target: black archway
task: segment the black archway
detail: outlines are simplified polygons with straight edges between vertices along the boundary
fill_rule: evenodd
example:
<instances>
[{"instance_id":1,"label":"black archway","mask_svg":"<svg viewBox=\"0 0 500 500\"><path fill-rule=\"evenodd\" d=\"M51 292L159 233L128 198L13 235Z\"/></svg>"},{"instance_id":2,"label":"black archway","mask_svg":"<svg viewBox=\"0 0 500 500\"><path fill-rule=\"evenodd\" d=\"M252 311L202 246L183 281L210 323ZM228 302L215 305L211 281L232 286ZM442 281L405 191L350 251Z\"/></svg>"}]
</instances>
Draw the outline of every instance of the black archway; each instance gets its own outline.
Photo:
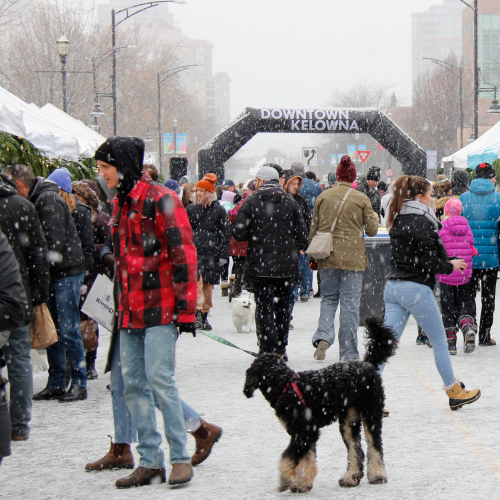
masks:
<instances>
[{"instance_id":1,"label":"black archway","mask_svg":"<svg viewBox=\"0 0 500 500\"><path fill-rule=\"evenodd\" d=\"M246 108L244 112L232 121L204 146L198 153L199 178L209 172L215 172L220 179L224 179L224 163L231 157L253 137L259 133L368 133L402 164L403 173L414 175L426 176L426 152L388 117L381 111L373 108L331 109L286 109Z\"/></svg>"}]
</instances>

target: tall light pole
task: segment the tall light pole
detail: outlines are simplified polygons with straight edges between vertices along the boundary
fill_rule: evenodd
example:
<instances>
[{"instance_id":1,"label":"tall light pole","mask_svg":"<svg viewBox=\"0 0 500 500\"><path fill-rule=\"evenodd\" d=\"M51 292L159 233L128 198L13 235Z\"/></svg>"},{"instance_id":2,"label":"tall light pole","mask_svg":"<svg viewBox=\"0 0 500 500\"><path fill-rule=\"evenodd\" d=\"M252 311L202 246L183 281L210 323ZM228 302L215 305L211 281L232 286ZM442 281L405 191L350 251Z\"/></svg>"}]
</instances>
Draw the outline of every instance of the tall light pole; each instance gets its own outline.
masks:
<instances>
[{"instance_id":1,"label":"tall light pole","mask_svg":"<svg viewBox=\"0 0 500 500\"><path fill-rule=\"evenodd\" d=\"M176 150L176 142L177 126L178 122L175 118L172 120L173 132L173 139L174 149L173 154L175 155L177 151Z\"/></svg>"},{"instance_id":2,"label":"tall light pole","mask_svg":"<svg viewBox=\"0 0 500 500\"><path fill-rule=\"evenodd\" d=\"M446 61L438 60L433 58L423 57L418 57L414 59L428 60L442 67L451 73L459 79L460 85L459 94L460 92L460 133L461 131L460 140L460 148L463 148L463 133L464 123L463 100L463 74L462 67L458 67Z\"/></svg>"},{"instance_id":3,"label":"tall light pole","mask_svg":"<svg viewBox=\"0 0 500 500\"><path fill-rule=\"evenodd\" d=\"M478 55L478 0L474 0L474 6L472 6L464 0L459 0L463 3L468 7L473 10L474 16L474 22L473 20L474 28L474 96L474 122L473 129L474 139L478 139L478 107L479 85L479 78Z\"/></svg>"},{"instance_id":4,"label":"tall light pole","mask_svg":"<svg viewBox=\"0 0 500 500\"><path fill-rule=\"evenodd\" d=\"M70 50L70 43L68 39L63 34L56 42L58 52L60 57L62 69L61 70L62 76L63 98L63 111L67 113L67 90L66 83L67 77L66 64L66 60Z\"/></svg>"},{"instance_id":5,"label":"tall light pole","mask_svg":"<svg viewBox=\"0 0 500 500\"><path fill-rule=\"evenodd\" d=\"M185 0L156 0L154 1L142 3L125 8L118 11L114 9L111 10L111 33L112 55L112 86L113 108L113 132L116 137L117 134L117 109L116 86L116 27L124 21L137 14L148 9L155 7L161 3L169 3L186 4ZM123 13L126 14L124 18L117 22L116 21L116 16Z\"/></svg>"},{"instance_id":6,"label":"tall light pole","mask_svg":"<svg viewBox=\"0 0 500 500\"><path fill-rule=\"evenodd\" d=\"M197 64L192 65L186 65L173 68L157 73L158 101L158 160L160 172L162 167L162 136L161 107L161 83L162 83L169 78L191 67L198 66L202 66Z\"/></svg>"}]
</instances>

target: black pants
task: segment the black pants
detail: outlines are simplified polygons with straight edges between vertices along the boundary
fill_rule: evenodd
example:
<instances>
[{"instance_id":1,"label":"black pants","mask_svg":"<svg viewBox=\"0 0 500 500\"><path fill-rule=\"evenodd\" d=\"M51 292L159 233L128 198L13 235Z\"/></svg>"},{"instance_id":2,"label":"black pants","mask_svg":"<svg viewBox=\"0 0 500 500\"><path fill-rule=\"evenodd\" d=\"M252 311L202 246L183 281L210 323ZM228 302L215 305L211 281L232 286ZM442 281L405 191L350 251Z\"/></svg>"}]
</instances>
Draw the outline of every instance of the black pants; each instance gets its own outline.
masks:
<instances>
[{"instance_id":1,"label":"black pants","mask_svg":"<svg viewBox=\"0 0 500 500\"><path fill-rule=\"evenodd\" d=\"M468 284L456 286L440 283L441 303L441 309L443 324L446 330L452 329L457 330L459 325L460 318L468 316L473 320L475 317L475 293L472 293Z\"/></svg>"},{"instance_id":2,"label":"black pants","mask_svg":"<svg viewBox=\"0 0 500 500\"><path fill-rule=\"evenodd\" d=\"M247 256L232 256L233 262L231 272L235 275L235 279L233 283L233 291L232 289L233 296L238 296L242 293L243 278L244 264Z\"/></svg>"},{"instance_id":3,"label":"black pants","mask_svg":"<svg viewBox=\"0 0 500 500\"><path fill-rule=\"evenodd\" d=\"M276 278L260 277L252 279L252 288L255 295L256 303L256 326L259 348L259 353L273 353L284 354L288 342L288 337L290 318L290 313L289 304L293 287L292 278Z\"/></svg>"},{"instance_id":4,"label":"black pants","mask_svg":"<svg viewBox=\"0 0 500 500\"><path fill-rule=\"evenodd\" d=\"M496 284L497 282L498 268L492 269L473 269L473 276L469 285L470 294L475 298L477 293L481 288L481 315L479 329L479 336L481 337L487 334L493 324L493 319L495 307ZM473 306L474 318L477 324L475 301L474 299Z\"/></svg>"},{"instance_id":5,"label":"black pants","mask_svg":"<svg viewBox=\"0 0 500 500\"><path fill-rule=\"evenodd\" d=\"M221 265L220 268L220 276L222 281L228 281L229 269L229 256L226 257L227 261L226 263Z\"/></svg>"}]
</instances>

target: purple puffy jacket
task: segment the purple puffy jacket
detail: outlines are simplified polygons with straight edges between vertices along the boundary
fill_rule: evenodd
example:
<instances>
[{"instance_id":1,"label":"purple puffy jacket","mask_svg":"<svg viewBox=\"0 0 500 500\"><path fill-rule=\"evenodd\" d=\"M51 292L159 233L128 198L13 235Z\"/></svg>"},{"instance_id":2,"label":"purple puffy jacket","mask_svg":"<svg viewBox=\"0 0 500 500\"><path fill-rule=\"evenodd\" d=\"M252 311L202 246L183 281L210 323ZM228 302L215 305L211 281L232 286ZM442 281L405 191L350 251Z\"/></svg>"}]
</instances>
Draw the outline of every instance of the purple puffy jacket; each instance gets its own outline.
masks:
<instances>
[{"instance_id":1,"label":"purple puffy jacket","mask_svg":"<svg viewBox=\"0 0 500 500\"><path fill-rule=\"evenodd\" d=\"M463 259L467 264L467 268L462 272L456 269L449 275L438 274L437 278L439 282L449 285L462 285L468 283L472 276L472 258L477 252L474 246L474 237L466 218L461 216L451 216L443 222L443 228L438 232L443 242L449 257L452 258Z\"/></svg>"}]
</instances>

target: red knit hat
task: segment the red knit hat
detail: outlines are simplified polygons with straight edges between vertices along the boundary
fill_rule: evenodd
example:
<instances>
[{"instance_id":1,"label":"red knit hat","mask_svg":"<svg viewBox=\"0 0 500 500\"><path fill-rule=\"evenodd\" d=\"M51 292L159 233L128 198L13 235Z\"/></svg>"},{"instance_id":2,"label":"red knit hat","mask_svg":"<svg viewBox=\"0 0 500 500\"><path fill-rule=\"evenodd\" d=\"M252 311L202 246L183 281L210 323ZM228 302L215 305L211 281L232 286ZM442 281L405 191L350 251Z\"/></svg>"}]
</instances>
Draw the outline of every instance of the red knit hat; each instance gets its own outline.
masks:
<instances>
[{"instance_id":1,"label":"red knit hat","mask_svg":"<svg viewBox=\"0 0 500 500\"><path fill-rule=\"evenodd\" d=\"M217 182L217 177L214 173L209 173L204 176L195 186L204 189L209 192L213 193L215 190L215 186Z\"/></svg>"},{"instance_id":2,"label":"red knit hat","mask_svg":"<svg viewBox=\"0 0 500 500\"><path fill-rule=\"evenodd\" d=\"M337 167L336 173L336 177L337 181L342 182L346 182L351 183L355 181L357 173L356 174L356 169L355 165L349 155L344 155L339 163Z\"/></svg>"}]
</instances>

